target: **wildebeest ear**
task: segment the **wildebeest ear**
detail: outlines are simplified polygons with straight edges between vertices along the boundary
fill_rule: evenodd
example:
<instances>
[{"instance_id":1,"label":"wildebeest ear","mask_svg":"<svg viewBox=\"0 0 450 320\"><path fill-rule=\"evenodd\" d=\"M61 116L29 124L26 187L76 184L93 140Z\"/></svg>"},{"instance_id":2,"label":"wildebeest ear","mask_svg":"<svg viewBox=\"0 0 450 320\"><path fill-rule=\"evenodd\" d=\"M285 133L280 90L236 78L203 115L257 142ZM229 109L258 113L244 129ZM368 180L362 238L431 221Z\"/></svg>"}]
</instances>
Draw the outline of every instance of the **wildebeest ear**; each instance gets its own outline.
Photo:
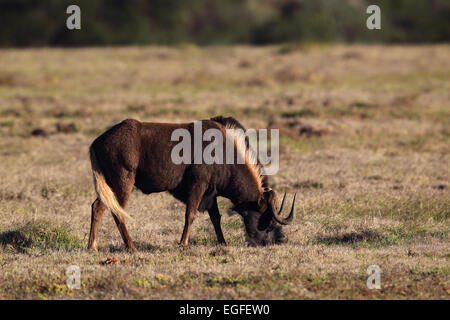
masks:
<instances>
[{"instance_id":1,"label":"wildebeest ear","mask_svg":"<svg viewBox=\"0 0 450 320\"><path fill-rule=\"evenodd\" d=\"M265 190L262 194L260 198L258 200L258 204L260 209L260 213L265 211L269 208L275 208L276 202L276 195L275 191L270 188L265 188Z\"/></svg>"}]
</instances>

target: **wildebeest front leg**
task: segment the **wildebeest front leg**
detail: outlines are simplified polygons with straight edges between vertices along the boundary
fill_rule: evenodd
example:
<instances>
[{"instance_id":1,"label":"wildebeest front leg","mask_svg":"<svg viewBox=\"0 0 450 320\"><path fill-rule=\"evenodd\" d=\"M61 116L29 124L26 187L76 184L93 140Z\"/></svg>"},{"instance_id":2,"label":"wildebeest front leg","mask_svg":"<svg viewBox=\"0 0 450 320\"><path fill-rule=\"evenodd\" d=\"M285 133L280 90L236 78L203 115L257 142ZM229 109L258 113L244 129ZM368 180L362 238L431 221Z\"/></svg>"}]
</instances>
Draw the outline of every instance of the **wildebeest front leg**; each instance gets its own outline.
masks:
<instances>
[{"instance_id":1,"label":"wildebeest front leg","mask_svg":"<svg viewBox=\"0 0 450 320\"><path fill-rule=\"evenodd\" d=\"M183 233L180 241L180 245L185 248L189 247L188 246L189 239L191 228L192 222L194 221L200 202L203 196L205 189L200 186L195 186L192 190L186 205L185 222Z\"/></svg>"},{"instance_id":2,"label":"wildebeest front leg","mask_svg":"<svg viewBox=\"0 0 450 320\"><path fill-rule=\"evenodd\" d=\"M217 198L214 198L214 200L212 206L208 211L211 221L213 224L217 238L218 242L221 244L227 245L223 235L221 227L221 216L218 207L217 202Z\"/></svg>"}]
</instances>

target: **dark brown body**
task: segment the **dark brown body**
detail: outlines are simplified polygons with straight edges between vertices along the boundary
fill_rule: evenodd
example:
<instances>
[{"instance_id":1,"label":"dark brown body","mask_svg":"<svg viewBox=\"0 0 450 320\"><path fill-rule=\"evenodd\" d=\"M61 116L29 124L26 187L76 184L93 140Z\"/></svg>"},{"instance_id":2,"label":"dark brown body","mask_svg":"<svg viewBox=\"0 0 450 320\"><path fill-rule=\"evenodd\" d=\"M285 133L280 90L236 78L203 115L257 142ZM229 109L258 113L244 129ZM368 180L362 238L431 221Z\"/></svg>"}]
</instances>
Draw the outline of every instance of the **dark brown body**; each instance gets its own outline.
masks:
<instances>
[{"instance_id":1,"label":"dark brown body","mask_svg":"<svg viewBox=\"0 0 450 320\"><path fill-rule=\"evenodd\" d=\"M178 128L187 129L193 138L194 132L194 123L179 124L157 123L146 123L131 119L127 119L111 128L96 139L92 144L90 150L93 170L103 175L107 185L112 190L119 205L124 209L134 185L145 194L167 191L186 204L185 226L180 243L185 248L188 244L191 225L198 210L202 211L207 210L214 226L219 243L225 243L220 224L220 215L217 205L217 196L222 196L228 198L236 205L260 202L264 192L261 182L255 181L254 173L244 164L174 164L171 158L172 149L179 141L171 141L172 132ZM103 213L107 207L99 195L92 205L92 213L91 228L88 247L93 250L97 250L97 240L98 224ZM126 228L124 216L117 213L112 213L126 246L132 250L136 250ZM215 128L221 130L225 136L225 127L219 122L205 119L202 123L202 132L210 128Z\"/></svg>"}]
</instances>

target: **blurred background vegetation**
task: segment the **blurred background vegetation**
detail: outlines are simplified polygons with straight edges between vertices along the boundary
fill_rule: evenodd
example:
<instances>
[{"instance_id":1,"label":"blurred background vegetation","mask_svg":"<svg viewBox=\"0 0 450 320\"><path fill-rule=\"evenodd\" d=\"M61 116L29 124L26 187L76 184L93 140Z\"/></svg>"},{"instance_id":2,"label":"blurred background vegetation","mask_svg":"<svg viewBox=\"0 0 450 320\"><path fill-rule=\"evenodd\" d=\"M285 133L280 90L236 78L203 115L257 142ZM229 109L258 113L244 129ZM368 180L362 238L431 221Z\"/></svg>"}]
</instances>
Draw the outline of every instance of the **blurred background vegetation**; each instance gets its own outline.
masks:
<instances>
[{"instance_id":1,"label":"blurred background vegetation","mask_svg":"<svg viewBox=\"0 0 450 320\"><path fill-rule=\"evenodd\" d=\"M29 46L66 46L141 45L149 44L174 45L185 43L192 43L200 45L245 43L257 45L288 42L348 42L422 43L443 42L450 40L450 0L183 0L0 0L0 47ZM380 6L382 14L382 30L367 30L366 25L366 8L371 4L376 4ZM66 8L71 4L78 4L81 9L82 30L68 30L65 26L67 17Z\"/></svg>"}]
</instances>

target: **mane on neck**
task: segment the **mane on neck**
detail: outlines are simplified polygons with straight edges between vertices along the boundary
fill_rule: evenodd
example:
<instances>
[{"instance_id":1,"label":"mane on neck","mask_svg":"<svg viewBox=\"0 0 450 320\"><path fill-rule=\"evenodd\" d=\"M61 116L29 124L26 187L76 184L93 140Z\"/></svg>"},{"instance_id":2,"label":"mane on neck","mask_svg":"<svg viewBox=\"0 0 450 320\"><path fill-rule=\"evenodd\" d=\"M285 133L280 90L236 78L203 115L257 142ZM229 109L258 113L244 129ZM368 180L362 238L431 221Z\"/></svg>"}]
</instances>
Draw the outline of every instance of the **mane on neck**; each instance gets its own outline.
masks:
<instances>
[{"instance_id":1,"label":"mane on neck","mask_svg":"<svg viewBox=\"0 0 450 320\"><path fill-rule=\"evenodd\" d=\"M236 123L230 122L225 123L225 127L227 136L234 141L234 144L236 151L243 160L244 158L244 163L250 172L254 182L257 187L261 192L263 189L263 179L261 167L258 162L258 158L256 152L247 145L246 137L245 133L245 129L236 121Z\"/></svg>"}]
</instances>

